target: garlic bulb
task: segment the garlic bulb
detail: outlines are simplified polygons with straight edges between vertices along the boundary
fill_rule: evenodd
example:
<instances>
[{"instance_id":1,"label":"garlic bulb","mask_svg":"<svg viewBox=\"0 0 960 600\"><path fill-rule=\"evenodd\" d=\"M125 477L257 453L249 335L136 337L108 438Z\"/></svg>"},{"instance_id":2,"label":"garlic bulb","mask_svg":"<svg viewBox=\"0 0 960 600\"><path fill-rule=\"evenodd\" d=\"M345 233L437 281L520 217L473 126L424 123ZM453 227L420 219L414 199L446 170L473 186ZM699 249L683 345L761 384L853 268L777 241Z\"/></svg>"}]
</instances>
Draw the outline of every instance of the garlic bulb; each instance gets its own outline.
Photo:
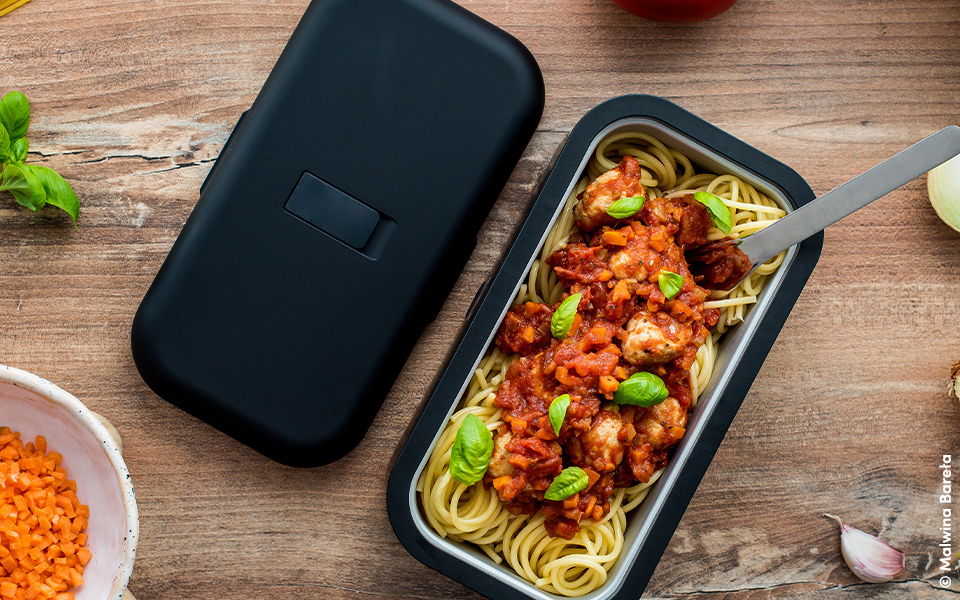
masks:
<instances>
[{"instance_id":1,"label":"garlic bulb","mask_svg":"<svg viewBox=\"0 0 960 600\"><path fill-rule=\"evenodd\" d=\"M841 529L841 552L848 566L857 577L865 581L875 583L882 583L890 580L902 571L905 565L905 555L882 540L844 523L837 516L826 514L824 516L836 520Z\"/></svg>"},{"instance_id":2,"label":"garlic bulb","mask_svg":"<svg viewBox=\"0 0 960 600\"><path fill-rule=\"evenodd\" d=\"M932 205L940 218L949 226L955 230L960 231L960 154L930 171L927 178L928 194Z\"/></svg>"}]
</instances>

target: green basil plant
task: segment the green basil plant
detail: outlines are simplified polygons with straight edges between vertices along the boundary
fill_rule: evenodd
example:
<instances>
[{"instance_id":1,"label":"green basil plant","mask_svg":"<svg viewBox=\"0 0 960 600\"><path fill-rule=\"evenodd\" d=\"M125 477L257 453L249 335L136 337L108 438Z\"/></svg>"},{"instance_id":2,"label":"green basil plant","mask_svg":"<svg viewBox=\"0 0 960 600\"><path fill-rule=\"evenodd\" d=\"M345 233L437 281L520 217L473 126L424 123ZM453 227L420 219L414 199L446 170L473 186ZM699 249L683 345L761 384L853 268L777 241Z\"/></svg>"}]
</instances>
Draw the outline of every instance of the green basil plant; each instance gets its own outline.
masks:
<instances>
[{"instance_id":1,"label":"green basil plant","mask_svg":"<svg viewBox=\"0 0 960 600\"><path fill-rule=\"evenodd\" d=\"M21 92L14 91L5 95L0 101L0 167L0 191L10 192L18 203L35 212L49 204L66 211L71 217L75 225L79 214L79 201L69 183L51 168L43 166L25 164L29 147L26 135L30 118L30 106L28 100Z\"/></svg>"}]
</instances>

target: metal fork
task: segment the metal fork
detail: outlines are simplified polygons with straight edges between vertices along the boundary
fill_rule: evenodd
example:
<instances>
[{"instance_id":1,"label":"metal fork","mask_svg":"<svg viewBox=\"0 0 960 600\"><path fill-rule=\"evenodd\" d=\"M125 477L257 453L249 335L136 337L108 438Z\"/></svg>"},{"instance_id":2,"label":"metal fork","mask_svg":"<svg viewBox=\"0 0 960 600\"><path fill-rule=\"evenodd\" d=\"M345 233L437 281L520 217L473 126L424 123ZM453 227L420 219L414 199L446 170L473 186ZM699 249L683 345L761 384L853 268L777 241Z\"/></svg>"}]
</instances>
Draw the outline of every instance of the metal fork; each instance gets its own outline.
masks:
<instances>
[{"instance_id":1,"label":"metal fork","mask_svg":"<svg viewBox=\"0 0 960 600\"><path fill-rule=\"evenodd\" d=\"M740 250L745 253L755 268L791 246L802 241L830 225L952 158L960 153L960 126L949 126L891 157L872 168L783 217L776 222L747 237L727 243L738 244ZM731 289L749 273L726 289Z\"/></svg>"}]
</instances>

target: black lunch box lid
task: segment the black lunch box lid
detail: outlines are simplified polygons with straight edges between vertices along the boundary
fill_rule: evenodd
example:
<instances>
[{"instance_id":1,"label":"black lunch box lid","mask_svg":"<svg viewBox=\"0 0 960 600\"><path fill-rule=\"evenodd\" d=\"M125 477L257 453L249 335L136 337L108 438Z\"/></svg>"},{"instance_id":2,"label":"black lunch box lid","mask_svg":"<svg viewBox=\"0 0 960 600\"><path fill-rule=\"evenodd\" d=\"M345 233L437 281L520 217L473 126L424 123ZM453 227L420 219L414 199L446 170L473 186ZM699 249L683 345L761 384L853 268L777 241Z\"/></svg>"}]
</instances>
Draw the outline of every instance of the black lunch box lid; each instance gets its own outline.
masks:
<instances>
[{"instance_id":1,"label":"black lunch box lid","mask_svg":"<svg viewBox=\"0 0 960 600\"><path fill-rule=\"evenodd\" d=\"M424 327L435 317L476 243L476 235L540 120L544 98L542 75L533 57L516 39L448 0L313 0L251 108L238 123L201 190L200 199L137 311L130 334L133 357L142 378L158 395L279 462L297 466L318 466L342 457L361 440Z\"/></svg>"}]
</instances>

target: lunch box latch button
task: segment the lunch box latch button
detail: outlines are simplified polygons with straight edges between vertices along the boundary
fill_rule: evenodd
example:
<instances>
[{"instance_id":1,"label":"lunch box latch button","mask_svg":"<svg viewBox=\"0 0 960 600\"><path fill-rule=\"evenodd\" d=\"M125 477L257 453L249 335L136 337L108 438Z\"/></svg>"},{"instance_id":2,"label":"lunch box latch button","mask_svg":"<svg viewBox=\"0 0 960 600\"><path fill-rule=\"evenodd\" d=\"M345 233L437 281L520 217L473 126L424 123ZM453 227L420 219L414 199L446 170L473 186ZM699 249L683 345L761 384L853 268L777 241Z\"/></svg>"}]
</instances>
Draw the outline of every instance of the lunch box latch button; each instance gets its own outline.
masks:
<instances>
[{"instance_id":1,"label":"lunch box latch button","mask_svg":"<svg viewBox=\"0 0 960 600\"><path fill-rule=\"evenodd\" d=\"M287 211L333 237L357 250L363 249L369 241L380 220L380 214L374 209L320 179L308 172L304 172L285 206Z\"/></svg>"}]
</instances>

